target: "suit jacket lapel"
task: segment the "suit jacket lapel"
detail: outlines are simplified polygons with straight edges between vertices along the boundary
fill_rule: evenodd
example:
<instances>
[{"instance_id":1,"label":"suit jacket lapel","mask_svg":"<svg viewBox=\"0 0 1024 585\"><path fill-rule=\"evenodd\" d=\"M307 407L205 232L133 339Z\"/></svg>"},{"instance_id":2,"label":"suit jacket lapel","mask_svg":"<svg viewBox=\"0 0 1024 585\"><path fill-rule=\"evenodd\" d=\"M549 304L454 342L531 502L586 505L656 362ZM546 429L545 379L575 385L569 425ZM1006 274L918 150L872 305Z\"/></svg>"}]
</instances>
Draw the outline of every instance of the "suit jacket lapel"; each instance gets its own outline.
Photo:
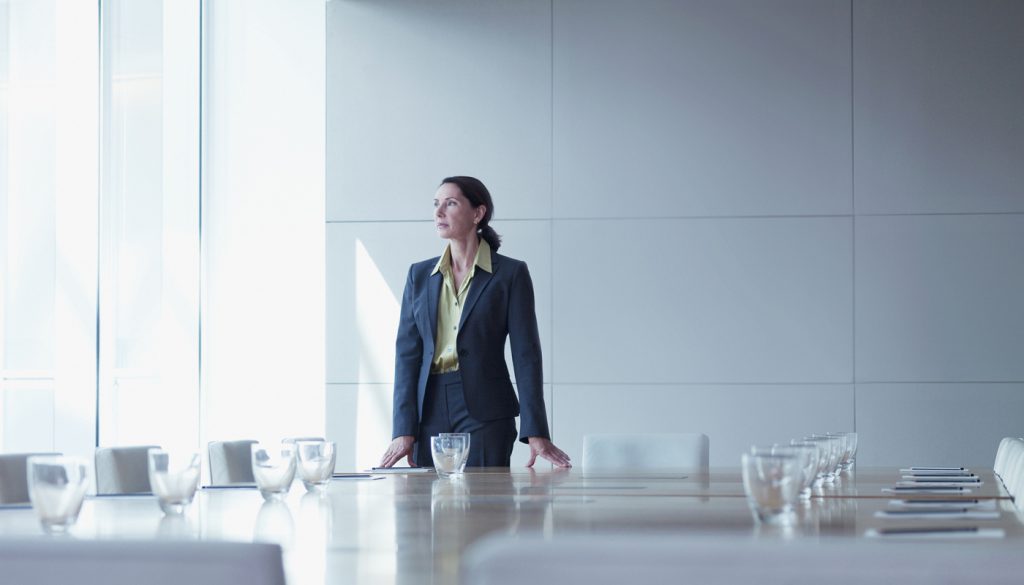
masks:
<instances>
[{"instance_id":1,"label":"suit jacket lapel","mask_svg":"<svg viewBox=\"0 0 1024 585\"><path fill-rule=\"evenodd\" d=\"M492 267L492 273L489 273L485 270L476 270L472 280L465 304L461 314L459 327L460 333L468 316L471 312L477 301L493 278L493 273L497 272L499 264L495 254L492 252Z\"/></svg>"},{"instance_id":2,"label":"suit jacket lapel","mask_svg":"<svg viewBox=\"0 0 1024 585\"><path fill-rule=\"evenodd\" d=\"M440 293L443 282L443 276L440 272L430 276L428 283L428 303L429 319L431 331L430 341L432 346L437 336L437 313Z\"/></svg>"}]
</instances>

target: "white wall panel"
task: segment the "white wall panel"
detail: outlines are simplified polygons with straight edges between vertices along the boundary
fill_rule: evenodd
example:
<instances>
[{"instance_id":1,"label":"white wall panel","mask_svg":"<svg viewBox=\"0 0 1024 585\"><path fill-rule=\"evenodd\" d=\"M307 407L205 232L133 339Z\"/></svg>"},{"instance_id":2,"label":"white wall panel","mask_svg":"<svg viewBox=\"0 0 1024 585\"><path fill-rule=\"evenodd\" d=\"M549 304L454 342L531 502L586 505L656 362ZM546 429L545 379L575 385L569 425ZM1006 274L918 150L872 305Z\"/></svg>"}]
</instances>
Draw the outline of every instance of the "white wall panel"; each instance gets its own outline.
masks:
<instances>
[{"instance_id":1,"label":"white wall panel","mask_svg":"<svg viewBox=\"0 0 1024 585\"><path fill-rule=\"evenodd\" d=\"M682 382L810 382L846 383L852 381L852 246L850 218L791 219L558 221L554 228L554 267L557 278L554 291L555 382L677 383Z\"/></svg>"},{"instance_id":2,"label":"white wall panel","mask_svg":"<svg viewBox=\"0 0 1024 585\"><path fill-rule=\"evenodd\" d=\"M327 359L327 380L333 383L391 383L394 379L394 346L402 295L410 264L442 254L446 242L438 237L431 222L356 222L328 224ZM551 329L551 248L550 221L511 221L493 223L494 227L503 237L501 253L527 262L534 283L538 322L544 356L545 379L550 379ZM510 373L513 365L506 345Z\"/></svg>"},{"instance_id":3,"label":"white wall panel","mask_svg":"<svg viewBox=\"0 0 1024 585\"><path fill-rule=\"evenodd\" d=\"M1024 182L1024 71L1024 3L1011 0L859 0L854 3L854 121L857 212L880 213L907 212L979 212L1024 211L1021 187Z\"/></svg>"},{"instance_id":4,"label":"white wall panel","mask_svg":"<svg viewBox=\"0 0 1024 585\"><path fill-rule=\"evenodd\" d=\"M651 433L700 432L710 436L710 465L715 466L738 466L740 455L752 445L785 442L811 433L853 429L853 385L634 385L572 385L556 384L553 391L556 414L554 441L575 460L581 463L583 435L594 433Z\"/></svg>"},{"instance_id":5,"label":"white wall panel","mask_svg":"<svg viewBox=\"0 0 1024 585\"><path fill-rule=\"evenodd\" d=\"M916 216L866 217L857 219L857 277L856 281L857 381L1024 381L1024 303L1024 215L963 215L959 216Z\"/></svg>"},{"instance_id":6,"label":"white wall panel","mask_svg":"<svg viewBox=\"0 0 1024 585\"><path fill-rule=\"evenodd\" d=\"M927 465L992 467L999 441L1006 436L1020 436L1024 431L1024 384L857 384L856 416L859 439L858 463L863 466L894 466Z\"/></svg>"},{"instance_id":7,"label":"white wall panel","mask_svg":"<svg viewBox=\"0 0 1024 585\"><path fill-rule=\"evenodd\" d=\"M555 218L638 217L685 215L768 215L849 213L851 209L850 62L850 10L848 1L832 0L623 1L619 0L557 0L554 4L554 102Z\"/></svg>"},{"instance_id":8,"label":"white wall panel","mask_svg":"<svg viewBox=\"0 0 1024 585\"><path fill-rule=\"evenodd\" d=\"M475 0L418 0L364 1L342 0L328 3L328 47L333 75L328 75L327 168L328 220L417 219L430 212L429 201L439 182L445 175L468 174L482 179L495 197L497 218L547 217L550 212L551 174L551 9L549 0L525 0L514 2L479 2Z\"/></svg>"}]
</instances>

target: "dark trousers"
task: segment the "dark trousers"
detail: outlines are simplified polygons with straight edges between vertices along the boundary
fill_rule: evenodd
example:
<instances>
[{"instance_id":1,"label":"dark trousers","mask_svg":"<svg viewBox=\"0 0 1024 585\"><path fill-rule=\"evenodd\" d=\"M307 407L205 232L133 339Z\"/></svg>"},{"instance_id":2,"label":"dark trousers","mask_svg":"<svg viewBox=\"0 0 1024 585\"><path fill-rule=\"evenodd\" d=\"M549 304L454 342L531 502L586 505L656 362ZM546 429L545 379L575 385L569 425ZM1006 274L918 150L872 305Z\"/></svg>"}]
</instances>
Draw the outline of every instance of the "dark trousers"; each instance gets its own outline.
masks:
<instances>
[{"instance_id":1,"label":"dark trousers","mask_svg":"<svg viewBox=\"0 0 1024 585\"><path fill-rule=\"evenodd\" d=\"M517 435L514 417L481 422L470 415L466 405L460 374L456 372L431 375L428 380L417 440L414 450L414 459L418 466L433 466L430 442L430 437L449 432L470 433L470 452L466 466L473 467L492 466L509 468L511 455Z\"/></svg>"}]
</instances>

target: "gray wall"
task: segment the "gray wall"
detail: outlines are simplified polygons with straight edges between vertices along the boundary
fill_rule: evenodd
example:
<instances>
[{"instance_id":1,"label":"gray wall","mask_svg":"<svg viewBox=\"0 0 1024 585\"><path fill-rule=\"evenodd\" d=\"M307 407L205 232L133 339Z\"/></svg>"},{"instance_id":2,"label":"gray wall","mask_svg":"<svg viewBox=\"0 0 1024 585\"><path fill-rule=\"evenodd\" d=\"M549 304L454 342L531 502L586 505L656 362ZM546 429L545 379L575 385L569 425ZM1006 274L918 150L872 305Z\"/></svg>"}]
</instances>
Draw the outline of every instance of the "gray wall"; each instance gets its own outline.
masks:
<instances>
[{"instance_id":1,"label":"gray wall","mask_svg":"<svg viewBox=\"0 0 1024 585\"><path fill-rule=\"evenodd\" d=\"M856 429L861 436L860 464L991 464L999 437L1024 433L1024 72L1024 2L986 0L686 0L332 1L327 13L328 434L343 444L342 462L359 466L390 437L364 417L382 418L389 406L395 311L409 263L441 252L430 221L432 191L446 174L473 174L485 180L496 198L496 227L507 239L501 251L528 261L536 283L549 411L555 442L578 458L584 433L702 431L711 437L711 465L734 465L748 444L783 440L814 431ZM392 297L359 293L367 255Z\"/></svg>"}]
</instances>

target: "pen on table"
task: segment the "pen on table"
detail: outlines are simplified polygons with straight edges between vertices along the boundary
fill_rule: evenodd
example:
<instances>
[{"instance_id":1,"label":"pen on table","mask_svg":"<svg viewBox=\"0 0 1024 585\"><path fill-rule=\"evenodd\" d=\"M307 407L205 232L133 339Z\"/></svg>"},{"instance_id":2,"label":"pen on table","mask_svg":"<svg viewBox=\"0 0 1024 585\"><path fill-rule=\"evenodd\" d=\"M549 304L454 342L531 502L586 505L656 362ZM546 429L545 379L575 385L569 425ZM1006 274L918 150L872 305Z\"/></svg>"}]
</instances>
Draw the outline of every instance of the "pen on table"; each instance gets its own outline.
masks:
<instances>
[{"instance_id":1,"label":"pen on table","mask_svg":"<svg viewBox=\"0 0 1024 585\"><path fill-rule=\"evenodd\" d=\"M878 533L891 535L902 534L917 534L940 533L977 533L980 529L976 526L968 527L931 527L909 528L884 528L878 529Z\"/></svg>"},{"instance_id":2,"label":"pen on table","mask_svg":"<svg viewBox=\"0 0 1024 585\"><path fill-rule=\"evenodd\" d=\"M932 499L910 500L902 500L903 505L924 505L947 504L957 504L962 505L975 504L979 504L980 500L976 499L970 500L952 500Z\"/></svg>"},{"instance_id":3,"label":"pen on table","mask_svg":"<svg viewBox=\"0 0 1024 585\"><path fill-rule=\"evenodd\" d=\"M964 491L966 488L959 486L895 486L891 489L899 491L924 491L922 490L931 491Z\"/></svg>"},{"instance_id":4,"label":"pen on table","mask_svg":"<svg viewBox=\"0 0 1024 585\"><path fill-rule=\"evenodd\" d=\"M964 471L968 468L962 467L911 467L908 469L915 471Z\"/></svg>"},{"instance_id":5,"label":"pen on table","mask_svg":"<svg viewBox=\"0 0 1024 585\"><path fill-rule=\"evenodd\" d=\"M887 515L906 515L929 514L952 514L969 513L971 510L967 508L922 508L924 509L900 510L884 510L883 513Z\"/></svg>"},{"instance_id":6,"label":"pen on table","mask_svg":"<svg viewBox=\"0 0 1024 585\"><path fill-rule=\"evenodd\" d=\"M920 483L935 482L941 483L944 482L969 483L980 483L981 479L976 476L971 477L969 476L911 476L913 481Z\"/></svg>"}]
</instances>

